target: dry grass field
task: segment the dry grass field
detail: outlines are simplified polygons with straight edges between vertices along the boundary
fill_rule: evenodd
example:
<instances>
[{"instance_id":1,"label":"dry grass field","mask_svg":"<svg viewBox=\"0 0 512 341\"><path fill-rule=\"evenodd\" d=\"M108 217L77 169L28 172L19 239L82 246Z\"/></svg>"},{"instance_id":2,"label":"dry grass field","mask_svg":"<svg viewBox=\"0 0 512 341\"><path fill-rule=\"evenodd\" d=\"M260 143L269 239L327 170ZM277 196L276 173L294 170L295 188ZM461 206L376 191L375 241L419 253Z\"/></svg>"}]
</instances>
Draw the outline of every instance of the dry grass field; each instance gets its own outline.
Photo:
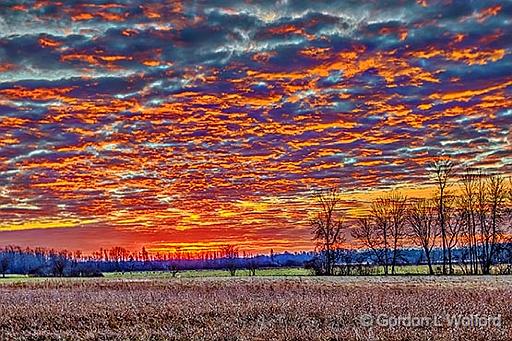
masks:
<instances>
[{"instance_id":1,"label":"dry grass field","mask_svg":"<svg viewBox=\"0 0 512 341\"><path fill-rule=\"evenodd\" d=\"M244 278L146 279L52 279L25 281L7 281L0 285L0 340L507 340L512 339L512 277L422 277L383 277L324 278L306 277L277 278L273 277ZM479 315L478 324L467 322L456 327L453 318L459 315L467 317ZM403 325L415 317L415 325ZM395 323L401 316L404 321ZM490 324L483 325L484 320Z\"/></svg>"}]
</instances>

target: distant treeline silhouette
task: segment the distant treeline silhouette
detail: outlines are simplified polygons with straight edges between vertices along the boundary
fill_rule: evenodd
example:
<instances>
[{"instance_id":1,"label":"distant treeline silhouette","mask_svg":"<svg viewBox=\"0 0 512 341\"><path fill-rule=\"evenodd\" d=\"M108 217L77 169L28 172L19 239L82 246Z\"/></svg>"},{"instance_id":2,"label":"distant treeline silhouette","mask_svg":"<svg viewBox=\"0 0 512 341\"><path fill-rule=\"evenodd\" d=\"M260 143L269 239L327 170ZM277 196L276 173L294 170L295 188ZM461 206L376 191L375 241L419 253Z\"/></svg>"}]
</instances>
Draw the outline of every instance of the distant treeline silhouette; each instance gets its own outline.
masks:
<instances>
[{"instance_id":1,"label":"distant treeline silhouette","mask_svg":"<svg viewBox=\"0 0 512 341\"><path fill-rule=\"evenodd\" d=\"M85 277L100 276L105 272L160 271L168 271L174 275L183 270L224 269L234 276L238 270L245 269L252 275L256 275L256 269L278 267L301 267L307 261L314 257L314 252L284 253L265 255L254 255L240 254L237 247L233 245L226 245L215 251L196 253L178 252L160 253L150 254L144 248L139 252L130 252L122 247L114 247L110 249L103 249L88 256L84 255L80 252L71 252L64 250L57 251L52 249L38 248L23 248L16 246L8 246L0 250L0 274L22 274L34 276L80 276Z\"/></svg>"}]
</instances>

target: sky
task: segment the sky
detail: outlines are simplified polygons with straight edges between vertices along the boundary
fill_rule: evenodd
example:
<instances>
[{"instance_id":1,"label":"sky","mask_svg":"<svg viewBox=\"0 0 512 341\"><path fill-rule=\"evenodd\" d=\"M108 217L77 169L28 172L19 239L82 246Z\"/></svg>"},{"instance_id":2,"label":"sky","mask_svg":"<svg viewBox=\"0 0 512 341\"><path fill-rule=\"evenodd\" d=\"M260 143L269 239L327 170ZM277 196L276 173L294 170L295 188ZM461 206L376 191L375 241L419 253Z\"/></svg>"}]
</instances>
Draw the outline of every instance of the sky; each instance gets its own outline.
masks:
<instances>
[{"instance_id":1,"label":"sky","mask_svg":"<svg viewBox=\"0 0 512 341\"><path fill-rule=\"evenodd\" d=\"M435 156L449 156L460 165L482 167L507 174L512 173L512 1L302 1L247 1L213 0L206 1L2 0L0 4L0 245L10 244L89 251L120 245L134 250L143 246L152 251L211 249L229 243L254 252L273 250L305 250L313 248L308 222L312 192L337 185L345 192L344 203L347 210L363 209L370 198L398 187L410 196L424 195L430 186L426 166Z\"/></svg>"}]
</instances>

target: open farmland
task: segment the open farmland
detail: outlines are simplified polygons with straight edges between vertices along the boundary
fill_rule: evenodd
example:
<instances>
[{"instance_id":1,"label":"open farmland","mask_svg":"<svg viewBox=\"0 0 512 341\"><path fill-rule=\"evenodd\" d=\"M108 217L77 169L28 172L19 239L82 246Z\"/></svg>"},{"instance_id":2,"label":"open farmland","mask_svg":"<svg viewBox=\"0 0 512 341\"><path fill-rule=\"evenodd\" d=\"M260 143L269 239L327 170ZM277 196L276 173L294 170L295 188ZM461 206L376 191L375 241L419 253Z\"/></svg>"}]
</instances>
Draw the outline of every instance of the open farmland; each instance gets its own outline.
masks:
<instances>
[{"instance_id":1,"label":"open farmland","mask_svg":"<svg viewBox=\"0 0 512 341\"><path fill-rule=\"evenodd\" d=\"M236 340L369 340L421 340L428 339L451 340L507 340L512 338L512 313L510 309L512 298L512 277L416 277L358 277L338 278L292 277L158 279L133 278L83 279L51 279L7 281L0 285L0 336L2 340L166 340L170 339L183 340L223 339ZM460 324L457 328L453 319L460 315L468 317L477 315L482 318L496 318L485 325ZM421 325L406 326L403 322L392 327L399 317L423 319Z\"/></svg>"}]
</instances>

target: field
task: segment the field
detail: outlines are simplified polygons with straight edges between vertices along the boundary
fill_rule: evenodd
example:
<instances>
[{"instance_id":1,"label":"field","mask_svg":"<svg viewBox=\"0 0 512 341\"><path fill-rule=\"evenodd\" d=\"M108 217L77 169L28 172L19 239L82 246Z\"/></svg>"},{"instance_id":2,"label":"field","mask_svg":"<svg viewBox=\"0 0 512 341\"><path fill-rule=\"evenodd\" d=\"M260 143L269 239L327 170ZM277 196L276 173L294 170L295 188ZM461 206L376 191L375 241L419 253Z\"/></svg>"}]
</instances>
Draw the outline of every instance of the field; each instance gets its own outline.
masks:
<instances>
[{"instance_id":1,"label":"field","mask_svg":"<svg viewBox=\"0 0 512 341\"><path fill-rule=\"evenodd\" d=\"M265 268L257 270L257 276L307 276L311 275L311 271L303 268L289 268L283 267L281 268ZM172 278L172 273L164 271L159 272L159 271L152 272L144 271L146 272L106 273L104 275L109 278L121 278L125 279L136 278L144 278L159 279ZM216 277L230 277L229 271L225 270L183 270L185 271L180 271L178 276L181 278ZM250 272L247 270L239 270L235 273L237 277L246 277L250 276Z\"/></svg>"},{"instance_id":2,"label":"field","mask_svg":"<svg viewBox=\"0 0 512 341\"><path fill-rule=\"evenodd\" d=\"M276 277L251 277L143 278L62 279L8 279L0 282L0 340L250 340L423 340L427 339L450 340L503 340L512 339L512 314L510 307L512 296L512 277L450 277L402 276L386 278L378 277ZM453 326L452 317L456 318L460 314L468 319L479 314L478 323ZM421 318L421 325L407 325L395 322L399 319Z\"/></svg>"}]
</instances>

